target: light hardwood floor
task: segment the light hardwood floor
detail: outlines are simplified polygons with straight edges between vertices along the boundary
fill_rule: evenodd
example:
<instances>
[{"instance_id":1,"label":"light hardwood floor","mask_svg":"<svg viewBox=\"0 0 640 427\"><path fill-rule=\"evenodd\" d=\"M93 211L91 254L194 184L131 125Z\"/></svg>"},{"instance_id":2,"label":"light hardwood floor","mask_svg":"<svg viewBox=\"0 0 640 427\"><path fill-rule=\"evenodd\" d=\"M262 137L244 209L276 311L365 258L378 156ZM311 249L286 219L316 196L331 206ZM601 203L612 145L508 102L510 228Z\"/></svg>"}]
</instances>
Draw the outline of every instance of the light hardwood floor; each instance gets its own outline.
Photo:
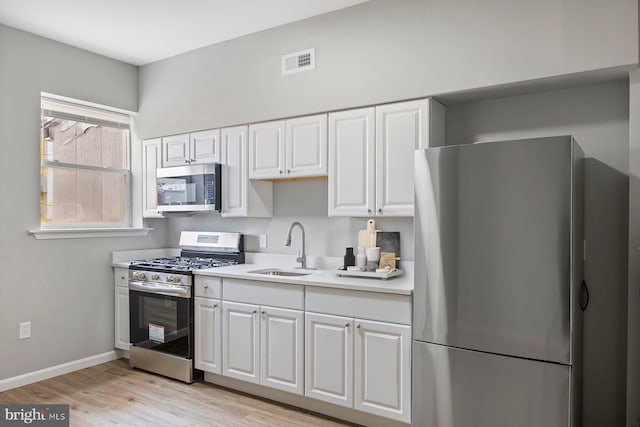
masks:
<instances>
[{"instance_id":1,"label":"light hardwood floor","mask_svg":"<svg viewBox=\"0 0 640 427\"><path fill-rule=\"evenodd\" d=\"M0 393L0 403L35 404L70 404L70 426L92 426L111 425L134 426L218 426L222 427L235 426L239 427L256 426L346 426L353 425L317 415L306 411L258 398L206 383L199 382L190 385L138 370L128 369L128 360L120 359Z\"/></svg>"}]
</instances>

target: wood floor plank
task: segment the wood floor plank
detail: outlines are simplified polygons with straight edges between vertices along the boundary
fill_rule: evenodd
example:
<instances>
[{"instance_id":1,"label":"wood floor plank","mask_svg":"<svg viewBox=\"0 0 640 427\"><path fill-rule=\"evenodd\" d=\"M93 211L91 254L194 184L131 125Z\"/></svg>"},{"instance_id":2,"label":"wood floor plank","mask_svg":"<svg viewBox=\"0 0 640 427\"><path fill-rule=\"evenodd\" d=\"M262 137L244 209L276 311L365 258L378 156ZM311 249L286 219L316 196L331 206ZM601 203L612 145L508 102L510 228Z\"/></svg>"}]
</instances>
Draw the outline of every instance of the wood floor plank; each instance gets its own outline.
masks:
<instances>
[{"instance_id":1,"label":"wood floor plank","mask_svg":"<svg viewBox=\"0 0 640 427\"><path fill-rule=\"evenodd\" d=\"M109 425L151 427L163 426L258 427L333 427L354 425L306 411L248 395L207 383L186 384L142 371L129 369L126 359L120 359L0 393L0 403L31 404L70 404L70 426L105 426Z\"/></svg>"}]
</instances>

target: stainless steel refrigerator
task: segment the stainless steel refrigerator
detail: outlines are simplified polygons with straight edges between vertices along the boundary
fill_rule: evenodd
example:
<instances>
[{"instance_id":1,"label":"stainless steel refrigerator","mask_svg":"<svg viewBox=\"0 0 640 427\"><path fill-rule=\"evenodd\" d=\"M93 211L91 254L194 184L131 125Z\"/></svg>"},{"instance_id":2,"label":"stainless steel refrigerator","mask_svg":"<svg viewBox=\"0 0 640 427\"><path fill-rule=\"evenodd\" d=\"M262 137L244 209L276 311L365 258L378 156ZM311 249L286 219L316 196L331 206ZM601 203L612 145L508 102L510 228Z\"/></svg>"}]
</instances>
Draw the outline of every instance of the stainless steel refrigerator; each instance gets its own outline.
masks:
<instances>
[{"instance_id":1,"label":"stainless steel refrigerator","mask_svg":"<svg viewBox=\"0 0 640 427\"><path fill-rule=\"evenodd\" d=\"M571 136L438 147L417 151L415 157L415 270L412 389L413 425L420 427L561 427L581 425L581 372L582 310L589 301L583 277L583 153Z\"/></svg>"}]
</instances>

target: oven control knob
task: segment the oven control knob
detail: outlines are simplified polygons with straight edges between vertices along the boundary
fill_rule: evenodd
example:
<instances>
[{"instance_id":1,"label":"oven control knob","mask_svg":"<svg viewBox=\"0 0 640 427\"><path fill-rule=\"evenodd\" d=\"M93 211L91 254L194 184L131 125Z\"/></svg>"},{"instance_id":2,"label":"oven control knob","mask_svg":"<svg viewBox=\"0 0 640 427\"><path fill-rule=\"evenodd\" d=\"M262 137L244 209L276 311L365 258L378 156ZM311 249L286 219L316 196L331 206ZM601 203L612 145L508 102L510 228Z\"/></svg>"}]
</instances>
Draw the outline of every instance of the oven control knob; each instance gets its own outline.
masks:
<instances>
[{"instance_id":1,"label":"oven control knob","mask_svg":"<svg viewBox=\"0 0 640 427\"><path fill-rule=\"evenodd\" d=\"M139 272L134 272L133 277L135 279L141 280L145 280L146 279L146 275L142 272L137 271Z\"/></svg>"},{"instance_id":2,"label":"oven control knob","mask_svg":"<svg viewBox=\"0 0 640 427\"><path fill-rule=\"evenodd\" d=\"M157 274L153 274L151 277L152 280L159 280L160 278L161 277Z\"/></svg>"}]
</instances>

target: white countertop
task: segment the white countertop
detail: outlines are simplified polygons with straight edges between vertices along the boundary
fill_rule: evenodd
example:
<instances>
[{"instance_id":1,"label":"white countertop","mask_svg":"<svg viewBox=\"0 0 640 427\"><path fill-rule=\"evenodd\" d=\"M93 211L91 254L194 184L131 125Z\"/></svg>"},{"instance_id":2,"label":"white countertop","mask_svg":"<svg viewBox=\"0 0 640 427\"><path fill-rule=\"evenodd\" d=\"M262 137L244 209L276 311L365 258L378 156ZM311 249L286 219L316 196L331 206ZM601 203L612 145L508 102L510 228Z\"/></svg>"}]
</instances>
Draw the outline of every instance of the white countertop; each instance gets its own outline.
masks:
<instances>
[{"instance_id":1,"label":"white countertop","mask_svg":"<svg viewBox=\"0 0 640 427\"><path fill-rule=\"evenodd\" d=\"M166 257L180 256L180 248L163 248L161 249L147 249L139 250L117 251L112 251L112 267L119 268L128 268L131 261L135 260Z\"/></svg>"},{"instance_id":2,"label":"white countertop","mask_svg":"<svg viewBox=\"0 0 640 427\"><path fill-rule=\"evenodd\" d=\"M304 276L273 276L255 273L249 271L272 268L294 271L295 255L290 255L259 253L248 253L246 255L246 263L232 266L198 270L194 271L195 275L210 276L292 284L385 293L405 295L411 295L414 287L413 276L413 262L401 261L402 275L384 280L372 278L350 277L337 276L335 268L342 263L342 258L336 257L308 257L308 265L316 269L304 271L311 273ZM112 267L128 268L130 261L139 259L174 256L178 256L181 250L173 248L161 249L122 251L112 252Z\"/></svg>"},{"instance_id":3,"label":"white countertop","mask_svg":"<svg viewBox=\"0 0 640 427\"><path fill-rule=\"evenodd\" d=\"M310 264L319 266L318 270L301 270L310 274L303 276L273 276L249 272L269 268L276 268L291 271L295 271L290 262L284 265L281 257L286 257L286 261L291 261L291 255L247 254L247 263L232 266L207 269L194 271L194 275L200 275L261 281L294 284L308 286L326 287L344 289L406 295L411 295L413 290L413 262L402 261L402 269L404 274L386 280L367 278L337 276L335 268L331 266L332 259L334 264L338 258L327 258L311 260Z\"/></svg>"}]
</instances>

